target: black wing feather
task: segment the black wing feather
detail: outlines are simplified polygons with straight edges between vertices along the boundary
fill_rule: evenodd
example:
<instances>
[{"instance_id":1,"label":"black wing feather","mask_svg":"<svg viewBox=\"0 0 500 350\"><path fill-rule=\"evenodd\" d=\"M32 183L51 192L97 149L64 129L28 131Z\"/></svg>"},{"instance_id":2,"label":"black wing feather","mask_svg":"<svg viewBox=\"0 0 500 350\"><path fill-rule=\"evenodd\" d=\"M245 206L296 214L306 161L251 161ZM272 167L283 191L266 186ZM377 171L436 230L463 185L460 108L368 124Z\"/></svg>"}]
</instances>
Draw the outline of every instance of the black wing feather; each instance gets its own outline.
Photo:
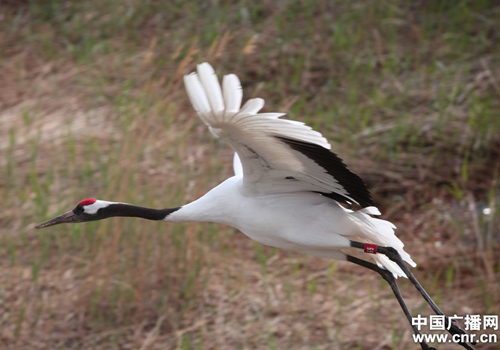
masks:
<instances>
[{"instance_id":1,"label":"black wing feather","mask_svg":"<svg viewBox=\"0 0 500 350\"><path fill-rule=\"evenodd\" d=\"M342 160L336 154L325 148L315 144L294 139L276 136L280 140L289 146L294 150L304 155L313 161L321 167L341 185L353 200L354 199L362 208L375 205L371 195L363 180L356 174L349 170ZM333 192L318 192L337 201L352 205L352 201L339 193Z\"/></svg>"}]
</instances>

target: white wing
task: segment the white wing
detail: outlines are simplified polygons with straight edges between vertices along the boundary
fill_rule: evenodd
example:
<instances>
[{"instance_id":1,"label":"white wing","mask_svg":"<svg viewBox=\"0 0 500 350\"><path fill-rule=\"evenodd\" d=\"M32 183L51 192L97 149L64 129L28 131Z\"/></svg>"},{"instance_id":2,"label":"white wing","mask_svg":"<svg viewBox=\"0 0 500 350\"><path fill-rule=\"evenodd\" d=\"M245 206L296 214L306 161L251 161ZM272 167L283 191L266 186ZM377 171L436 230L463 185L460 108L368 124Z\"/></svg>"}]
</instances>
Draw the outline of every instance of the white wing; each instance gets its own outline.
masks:
<instances>
[{"instance_id":1,"label":"white wing","mask_svg":"<svg viewBox=\"0 0 500 350\"><path fill-rule=\"evenodd\" d=\"M259 98L249 99L241 109L242 93L241 85L237 75L231 74L223 77L222 90L212 67L207 62L197 66L197 72L184 76L185 85L191 102L198 115L209 128L212 133L228 142L240 158L241 163L235 158L233 165L237 175L242 169L245 188L256 193L277 193L303 191L314 191L337 200L357 204L363 207L373 205L372 199L362 180L348 169L339 157L329 151L331 147L327 140L318 132L300 122L283 119L277 119L284 113L258 113L264 107L264 100Z\"/></svg>"}]
</instances>

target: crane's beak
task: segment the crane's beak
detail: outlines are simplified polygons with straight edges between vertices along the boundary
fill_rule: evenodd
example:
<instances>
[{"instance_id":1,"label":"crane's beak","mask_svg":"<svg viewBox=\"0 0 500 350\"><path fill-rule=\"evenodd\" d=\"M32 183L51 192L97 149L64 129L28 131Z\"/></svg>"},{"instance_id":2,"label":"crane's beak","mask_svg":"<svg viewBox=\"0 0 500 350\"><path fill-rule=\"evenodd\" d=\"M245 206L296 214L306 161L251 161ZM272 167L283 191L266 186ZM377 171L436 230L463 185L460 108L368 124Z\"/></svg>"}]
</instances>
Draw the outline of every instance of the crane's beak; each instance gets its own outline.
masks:
<instances>
[{"instance_id":1,"label":"crane's beak","mask_svg":"<svg viewBox=\"0 0 500 350\"><path fill-rule=\"evenodd\" d=\"M80 222L79 218L75 215L73 211L69 211L65 213L52 219L39 224L34 228L39 229L47 227L64 223L71 223Z\"/></svg>"}]
</instances>

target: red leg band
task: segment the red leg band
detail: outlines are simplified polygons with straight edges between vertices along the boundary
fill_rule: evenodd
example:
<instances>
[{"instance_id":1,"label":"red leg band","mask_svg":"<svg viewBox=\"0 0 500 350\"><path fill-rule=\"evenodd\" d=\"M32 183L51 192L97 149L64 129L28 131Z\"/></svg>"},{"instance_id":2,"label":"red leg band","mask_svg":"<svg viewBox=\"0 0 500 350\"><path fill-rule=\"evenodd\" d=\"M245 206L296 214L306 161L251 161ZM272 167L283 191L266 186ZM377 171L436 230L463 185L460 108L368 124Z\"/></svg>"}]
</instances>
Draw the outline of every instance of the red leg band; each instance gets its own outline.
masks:
<instances>
[{"instance_id":1,"label":"red leg band","mask_svg":"<svg viewBox=\"0 0 500 350\"><path fill-rule=\"evenodd\" d=\"M365 243L364 246L364 251L365 253L376 254L377 252L377 246L378 245L374 244Z\"/></svg>"}]
</instances>

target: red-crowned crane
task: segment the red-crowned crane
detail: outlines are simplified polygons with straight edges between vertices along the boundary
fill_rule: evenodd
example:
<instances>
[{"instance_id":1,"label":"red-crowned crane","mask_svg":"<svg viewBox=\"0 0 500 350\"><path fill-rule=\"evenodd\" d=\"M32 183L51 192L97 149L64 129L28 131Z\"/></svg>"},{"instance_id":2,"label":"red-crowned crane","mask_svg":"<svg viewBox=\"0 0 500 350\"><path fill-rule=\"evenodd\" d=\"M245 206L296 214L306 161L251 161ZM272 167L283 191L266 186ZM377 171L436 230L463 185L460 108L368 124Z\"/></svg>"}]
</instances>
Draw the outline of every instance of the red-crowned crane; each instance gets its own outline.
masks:
<instances>
[{"instance_id":1,"label":"red-crowned crane","mask_svg":"<svg viewBox=\"0 0 500 350\"><path fill-rule=\"evenodd\" d=\"M235 151L233 164L235 174L194 202L178 207L163 209L152 209L124 203L90 199L82 200L73 210L40 224L35 228L43 228L62 223L75 223L98 220L118 216L177 222L198 221L222 223L236 228L252 239L263 244L275 247L294 250L319 257L348 261L377 272L389 283L410 324L413 320L395 281L398 276L408 277L437 315L444 315L413 275L405 262L412 266L416 265L394 233L395 226L390 222L376 218L380 213L374 204L369 192L361 178L348 169L338 156L330 151L331 145L321 134L300 122L280 118L285 113L258 113L264 107L264 100L259 98L249 99L242 108L242 89L238 77L232 73L223 77L222 88L212 67L207 62L197 66L197 72L185 76L184 80L189 98L198 115L214 135L225 140ZM451 334L462 334L466 333L449 319L445 318ZM424 342L420 342L422 349L432 349ZM466 343L460 343L467 349L473 348ZM417 327L412 325L414 332L419 335Z\"/></svg>"}]
</instances>

